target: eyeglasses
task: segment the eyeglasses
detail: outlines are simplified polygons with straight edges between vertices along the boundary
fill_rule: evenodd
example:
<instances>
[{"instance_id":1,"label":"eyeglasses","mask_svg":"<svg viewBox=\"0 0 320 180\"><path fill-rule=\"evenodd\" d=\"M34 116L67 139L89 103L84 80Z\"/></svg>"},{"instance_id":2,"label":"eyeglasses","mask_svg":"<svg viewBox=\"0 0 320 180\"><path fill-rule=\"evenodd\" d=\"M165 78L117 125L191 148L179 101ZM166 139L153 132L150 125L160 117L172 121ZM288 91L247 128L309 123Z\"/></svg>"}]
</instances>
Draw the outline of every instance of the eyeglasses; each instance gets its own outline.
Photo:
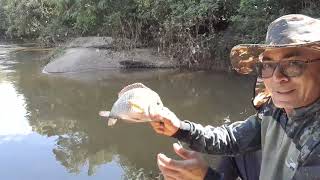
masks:
<instances>
[{"instance_id":1,"label":"eyeglasses","mask_svg":"<svg viewBox=\"0 0 320 180\"><path fill-rule=\"evenodd\" d=\"M256 64L256 68L258 75L258 77L263 78L269 78L273 76L275 70L279 65L279 71L284 75L287 77L297 77L303 74L307 65L308 64L314 62L319 61L320 59L316 59L312 60L305 61L301 60L295 60L275 61L268 61L260 62Z\"/></svg>"}]
</instances>

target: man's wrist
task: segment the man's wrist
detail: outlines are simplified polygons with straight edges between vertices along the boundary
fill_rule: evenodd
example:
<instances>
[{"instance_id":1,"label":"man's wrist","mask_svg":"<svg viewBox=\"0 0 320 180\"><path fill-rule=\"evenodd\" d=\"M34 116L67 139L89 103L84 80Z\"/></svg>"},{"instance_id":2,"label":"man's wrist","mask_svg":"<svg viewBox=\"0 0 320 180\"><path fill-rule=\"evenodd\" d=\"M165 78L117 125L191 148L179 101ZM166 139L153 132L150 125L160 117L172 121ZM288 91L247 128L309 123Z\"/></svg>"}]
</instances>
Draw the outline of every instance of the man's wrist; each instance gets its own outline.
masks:
<instances>
[{"instance_id":1,"label":"man's wrist","mask_svg":"<svg viewBox=\"0 0 320 180\"><path fill-rule=\"evenodd\" d=\"M185 138L189 133L191 129L191 123L188 121L180 121L180 126L176 133L171 136L178 139L180 139Z\"/></svg>"}]
</instances>

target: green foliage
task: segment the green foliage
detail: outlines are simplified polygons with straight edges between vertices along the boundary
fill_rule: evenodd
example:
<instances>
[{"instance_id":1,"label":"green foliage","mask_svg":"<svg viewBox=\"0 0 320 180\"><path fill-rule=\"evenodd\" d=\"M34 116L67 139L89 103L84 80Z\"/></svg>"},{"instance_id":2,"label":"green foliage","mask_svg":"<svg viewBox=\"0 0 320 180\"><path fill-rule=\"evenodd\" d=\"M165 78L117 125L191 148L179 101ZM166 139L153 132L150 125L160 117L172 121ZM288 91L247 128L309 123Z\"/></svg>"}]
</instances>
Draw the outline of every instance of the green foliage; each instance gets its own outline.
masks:
<instances>
[{"instance_id":1,"label":"green foliage","mask_svg":"<svg viewBox=\"0 0 320 180\"><path fill-rule=\"evenodd\" d=\"M260 43L264 41L265 33L269 23L277 17L282 14L283 9L279 8L277 1L269 0L271 1L265 0L241 0L239 10L236 15L232 17L232 28L237 35L238 41L246 41L246 43ZM278 12L275 11L275 8L277 8Z\"/></svg>"},{"instance_id":2,"label":"green foliage","mask_svg":"<svg viewBox=\"0 0 320 180\"><path fill-rule=\"evenodd\" d=\"M58 17L58 22L81 34L85 34L95 29L97 24L98 8L95 3L94 1L74 0L58 0L60 1L56 1L56 7L55 11Z\"/></svg>"},{"instance_id":3,"label":"green foliage","mask_svg":"<svg viewBox=\"0 0 320 180\"><path fill-rule=\"evenodd\" d=\"M9 25L8 26L8 21L7 16L4 10L4 4L5 4L3 0L0 0L0 37L3 36L6 30Z\"/></svg>"},{"instance_id":4,"label":"green foliage","mask_svg":"<svg viewBox=\"0 0 320 180\"><path fill-rule=\"evenodd\" d=\"M315 17L320 16L320 11L316 8L320 6L320 1L316 0L115 0L0 0L0 34L6 32L7 36L14 38L35 38L48 44L54 44L70 37L94 35L105 36L112 36L117 39L120 45L135 47L136 45L155 46L159 51L177 59L184 65L192 66L197 65L202 65L206 67L215 66L228 66L225 60L231 47L239 43L263 43L268 24L281 15L293 13L301 13Z\"/></svg>"},{"instance_id":5,"label":"green foliage","mask_svg":"<svg viewBox=\"0 0 320 180\"><path fill-rule=\"evenodd\" d=\"M168 14L160 25L159 30L158 37L161 49L168 54L178 59L180 63L189 67L196 65L203 65L203 67L208 67L214 64L222 64L219 62L223 59L215 55L225 53L225 46L214 46L219 43L217 41L221 35L220 32L225 30L227 27L231 17L235 13L238 6L234 5L234 1L214 0L216 1L200 0L191 0L179 1L171 0L166 2L165 7L170 10L165 10Z\"/></svg>"},{"instance_id":6,"label":"green foliage","mask_svg":"<svg viewBox=\"0 0 320 180\"><path fill-rule=\"evenodd\" d=\"M47 0L38 1L38 0L9 0L3 2L7 2L4 7L9 22L9 26L7 30L8 35L14 37L37 37L48 24L52 17L53 5L51 1Z\"/></svg>"},{"instance_id":7,"label":"green foliage","mask_svg":"<svg viewBox=\"0 0 320 180\"><path fill-rule=\"evenodd\" d=\"M287 14L302 13L300 14L310 15L314 17L319 17L320 11L316 8L320 6L320 1L314 0L252 0L241 0L239 10L237 14L231 18L232 22L231 26L234 31L234 33L240 43L263 43L267 28L269 23L281 16Z\"/></svg>"}]
</instances>

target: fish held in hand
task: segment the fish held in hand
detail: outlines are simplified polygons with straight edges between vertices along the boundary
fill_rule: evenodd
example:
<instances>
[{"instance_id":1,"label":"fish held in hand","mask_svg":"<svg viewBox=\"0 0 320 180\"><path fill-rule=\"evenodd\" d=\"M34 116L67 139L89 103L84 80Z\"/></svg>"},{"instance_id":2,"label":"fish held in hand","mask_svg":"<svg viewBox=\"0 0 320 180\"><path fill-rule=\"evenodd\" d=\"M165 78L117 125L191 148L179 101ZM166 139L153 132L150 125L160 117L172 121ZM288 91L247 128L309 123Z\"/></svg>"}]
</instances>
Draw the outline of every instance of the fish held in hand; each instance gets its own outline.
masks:
<instances>
[{"instance_id":1,"label":"fish held in hand","mask_svg":"<svg viewBox=\"0 0 320 180\"><path fill-rule=\"evenodd\" d=\"M129 122L136 122L134 123L143 122L148 122L153 121L147 117L152 110L159 109L163 109L163 104L161 100L159 95L154 91L147 87L141 83L134 83L123 88L118 94L118 98L112 107L110 111L99 111L99 115L107 118L108 122L108 126L112 126L119 120L123 120Z\"/></svg>"}]
</instances>

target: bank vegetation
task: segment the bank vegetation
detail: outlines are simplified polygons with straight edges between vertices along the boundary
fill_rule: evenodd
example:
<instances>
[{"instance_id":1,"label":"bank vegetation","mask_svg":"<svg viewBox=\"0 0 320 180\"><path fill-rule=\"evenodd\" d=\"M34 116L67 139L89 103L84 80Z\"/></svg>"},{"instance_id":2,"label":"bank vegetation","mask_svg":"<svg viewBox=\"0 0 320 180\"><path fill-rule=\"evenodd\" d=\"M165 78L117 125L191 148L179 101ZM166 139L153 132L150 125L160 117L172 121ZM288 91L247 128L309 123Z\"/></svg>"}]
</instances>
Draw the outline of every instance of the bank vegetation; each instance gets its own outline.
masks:
<instances>
[{"instance_id":1,"label":"bank vegetation","mask_svg":"<svg viewBox=\"0 0 320 180\"><path fill-rule=\"evenodd\" d=\"M232 46L241 43L260 43L264 41L267 25L276 18L285 14L300 13L320 18L320 1L316 0L0 0L0 38L7 39L37 40L45 46L54 46L71 38L83 36L111 36L116 39L117 48L133 48L138 46L153 47L159 52L175 59L180 63L189 67L224 69L229 68L228 53Z\"/></svg>"}]
</instances>

